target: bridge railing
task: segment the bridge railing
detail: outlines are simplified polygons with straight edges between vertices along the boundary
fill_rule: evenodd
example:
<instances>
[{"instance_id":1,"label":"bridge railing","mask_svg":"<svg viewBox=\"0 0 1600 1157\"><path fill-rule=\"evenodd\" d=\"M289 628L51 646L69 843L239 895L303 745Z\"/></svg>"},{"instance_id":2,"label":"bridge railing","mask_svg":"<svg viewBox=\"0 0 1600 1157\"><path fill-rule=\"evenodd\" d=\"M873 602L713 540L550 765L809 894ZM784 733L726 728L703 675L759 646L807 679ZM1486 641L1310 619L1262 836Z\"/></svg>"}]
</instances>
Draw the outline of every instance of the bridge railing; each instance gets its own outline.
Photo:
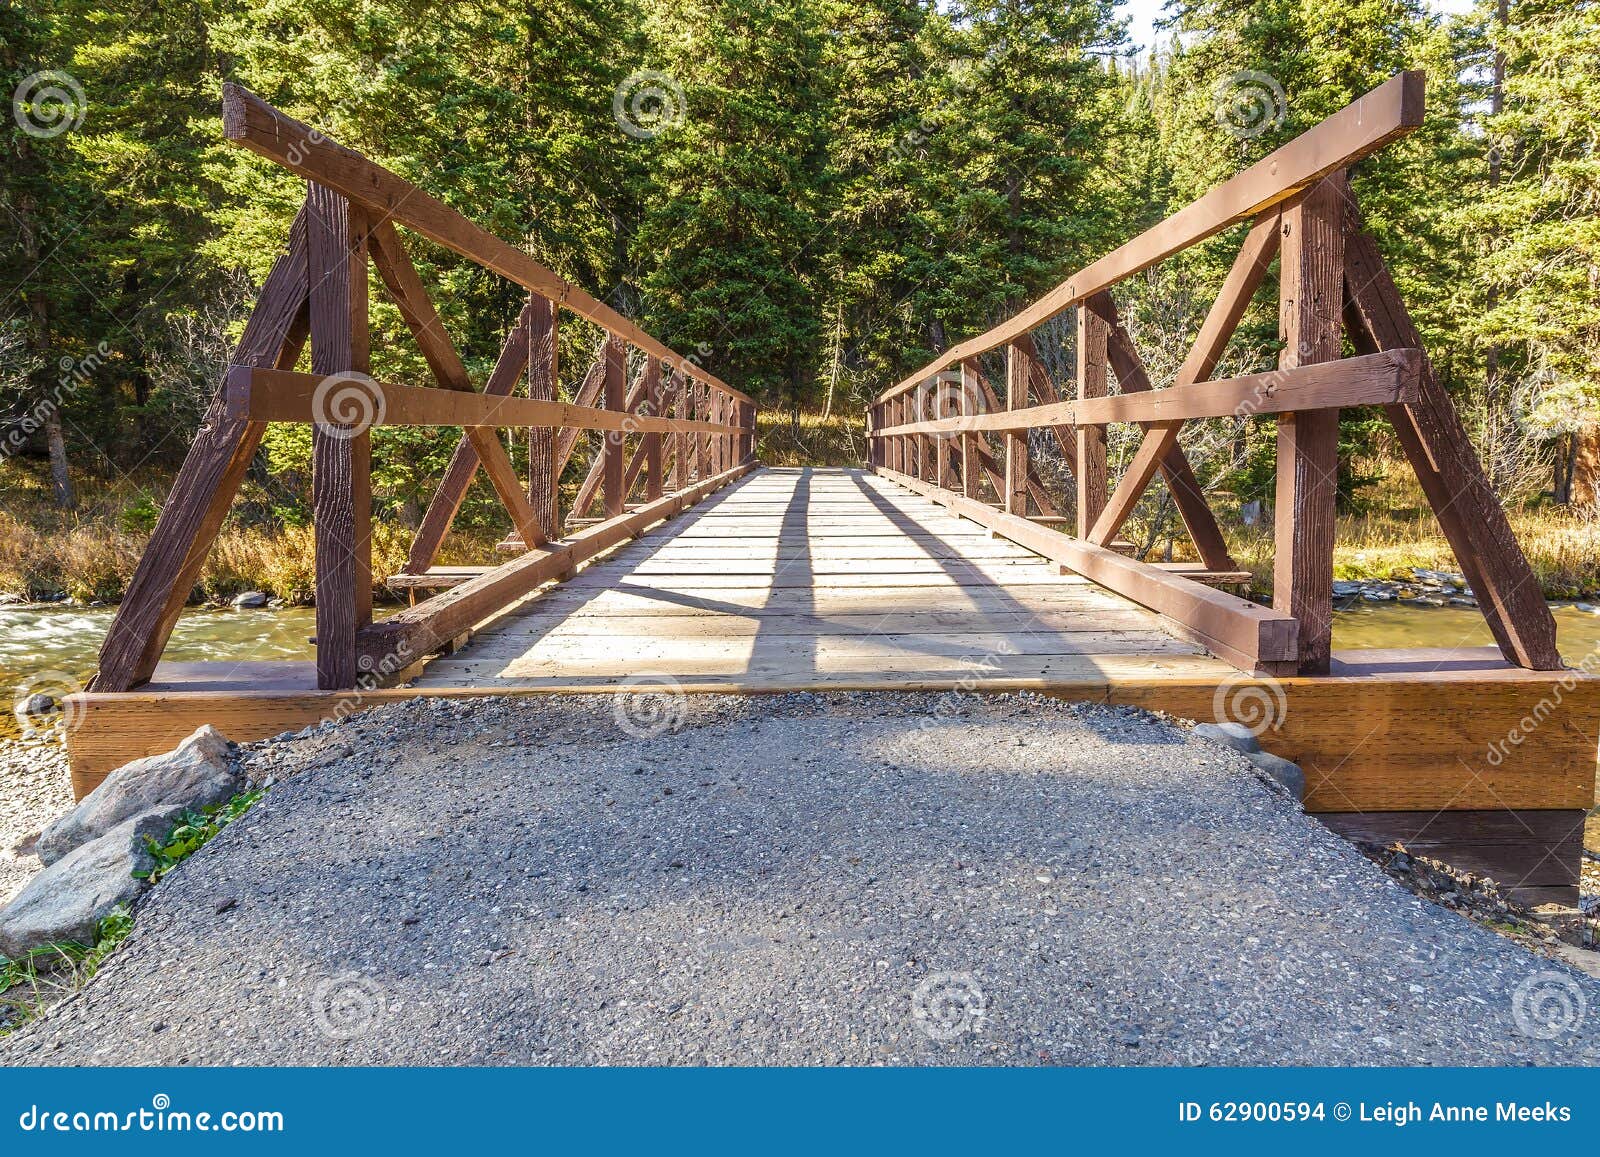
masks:
<instances>
[{"instance_id":1,"label":"bridge railing","mask_svg":"<svg viewBox=\"0 0 1600 1157\"><path fill-rule=\"evenodd\" d=\"M1448 395L1436 380L1413 324L1360 213L1346 178L1347 167L1422 124L1424 74L1408 71L1388 81L1157 225L1081 270L1009 320L942 353L916 374L883 392L868 409L869 454L873 468L1164 616L1173 628L1246 671L1277 675L1329 672L1339 409L1348 406L1383 406L1506 659L1528 669L1558 669L1554 621ZM1186 421L1273 414L1277 424L1274 593L1270 609L1114 550L1116 535L1157 473L1161 473L1206 572L1234 572L1225 538L1177 438ZM1155 389L1109 293L1119 282L1212 235L1250 221L1240 251L1170 388ZM1210 381L1235 329L1275 258L1279 261L1281 353L1276 371ZM1075 523L1064 534L1043 524L1061 521L1029 460L1028 430L1050 428L1073 473L1076 495ZM1064 399L1041 364L1030 333L1044 321L1077 307L1076 396ZM1144 437L1114 489L1109 486L1105 430L1114 421L1141 425ZM1007 371L1003 404L982 374L978 356L1003 347Z\"/></svg>"},{"instance_id":2,"label":"bridge railing","mask_svg":"<svg viewBox=\"0 0 1600 1157\"><path fill-rule=\"evenodd\" d=\"M312 425L317 685L328 690L373 685L391 678L539 586L739 477L753 460L756 413L753 400L663 344L628 319L396 175L230 83L223 98L225 137L307 178L307 197L251 314L222 385L186 458L106 639L91 691L126 691L149 680L270 421ZM382 425L462 427L464 432L395 585L448 588L381 622L373 622L371 543L371 428ZM530 295L482 391L476 390L400 238L399 224L522 286ZM516 532L501 546L519 557L481 573L429 576L442 541L480 466L509 514ZM435 382L426 386L377 381L369 375L368 260L414 336ZM570 402L559 400L556 329L563 309L605 330L605 344ZM602 437L566 526L589 523L581 517L598 497L603 517L562 539L559 479L584 430ZM524 484L496 430L527 428L529 475ZM309 373L295 370L309 338ZM628 385L629 349L638 371Z\"/></svg>"}]
</instances>

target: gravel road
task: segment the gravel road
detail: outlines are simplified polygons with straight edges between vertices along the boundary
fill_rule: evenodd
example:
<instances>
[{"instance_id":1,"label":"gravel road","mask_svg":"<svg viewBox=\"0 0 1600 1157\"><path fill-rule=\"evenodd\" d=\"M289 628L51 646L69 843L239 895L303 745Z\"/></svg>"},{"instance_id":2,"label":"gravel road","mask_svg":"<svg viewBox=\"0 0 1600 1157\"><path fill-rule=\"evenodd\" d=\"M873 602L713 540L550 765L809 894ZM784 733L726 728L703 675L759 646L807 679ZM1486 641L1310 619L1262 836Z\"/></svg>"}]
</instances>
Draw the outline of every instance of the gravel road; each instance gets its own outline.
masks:
<instances>
[{"instance_id":1,"label":"gravel road","mask_svg":"<svg viewBox=\"0 0 1600 1157\"><path fill-rule=\"evenodd\" d=\"M766 698L673 699L662 718L617 718L611 698L408 703L250 751L254 771L281 778L262 804L166 879L140 909L133 934L88 988L0 1043L0 1061L13 1064L727 1064L1579 1064L1600 1062L1600 984L1413 896L1263 783L1243 759L1149 715L1033 698L805 694ZM641 739L654 721L677 729Z\"/></svg>"}]
</instances>

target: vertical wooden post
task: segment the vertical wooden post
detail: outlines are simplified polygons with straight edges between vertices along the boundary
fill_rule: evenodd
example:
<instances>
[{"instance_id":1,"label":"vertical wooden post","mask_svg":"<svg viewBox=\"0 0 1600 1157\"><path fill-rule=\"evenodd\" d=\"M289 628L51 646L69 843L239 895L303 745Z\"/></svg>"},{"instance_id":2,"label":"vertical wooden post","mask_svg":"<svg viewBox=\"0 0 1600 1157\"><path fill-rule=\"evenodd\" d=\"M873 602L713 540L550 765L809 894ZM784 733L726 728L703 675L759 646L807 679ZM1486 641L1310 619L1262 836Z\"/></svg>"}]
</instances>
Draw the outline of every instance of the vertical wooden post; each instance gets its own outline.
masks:
<instances>
[{"instance_id":1,"label":"vertical wooden post","mask_svg":"<svg viewBox=\"0 0 1600 1157\"><path fill-rule=\"evenodd\" d=\"M975 499L981 497L980 470L980 460L977 441L979 436L975 431L964 431L959 435L961 480L963 496ZM980 412L979 399L982 387L979 382L979 368L975 360L967 359L961 363L962 386L958 402L962 416L971 417Z\"/></svg>"},{"instance_id":2,"label":"vertical wooden post","mask_svg":"<svg viewBox=\"0 0 1600 1157\"><path fill-rule=\"evenodd\" d=\"M1028 487L1029 455L1028 430L1008 431L1005 435L1005 494L1001 496L1006 512L1023 517L1028 515ZM1031 339L1025 337L1007 346L1006 406L1008 410L1024 409L1030 404L1030 386L1033 374L1034 352Z\"/></svg>"},{"instance_id":3,"label":"vertical wooden post","mask_svg":"<svg viewBox=\"0 0 1600 1157\"><path fill-rule=\"evenodd\" d=\"M644 444L645 501L654 501L662 496L662 435L658 432L649 432L642 435ZM660 416L662 408L662 388L661 363L657 357L647 357L645 368L644 389L645 406L650 416Z\"/></svg>"},{"instance_id":4,"label":"vertical wooden post","mask_svg":"<svg viewBox=\"0 0 1600 1157\"><path fill-rule=\"evenodd\" d=\"M625 440L623 431L603 431L602 444L602 488L605 517L621 516L625 508L624 479L624 458ZM620 412L626 408L625 379L626 348L620 338L609 336L605 346L605 373L603 391L603 408Z\"/></svg>"},{"instance_id":5,"label":"vertical wooden post","mask_svg":"<svg viewBox=\"0 0 1600 1157\"><path fill-rule=\"evenodd\" d=\"M539 295L531 295L527 315L529 327L529 397L534 400L554 401L558 399L558 318L555 304ZM547 539L560 538L559 480L556 476L556 427L535 427L529 430L529 500Z\"/></svg>"},{"instance_id":6,"label":"vertical wooden post","mask_svg":"<svg viewBox=\"0 0 1600 1157\"><path fill-rule=\"evenodd\" d=\"M1275 511L1274 607L1292 614L1299 622L1299 672L1304 675L1326 674L1330 667L1332 619L1332 571L1337 489L1339 411L1330 409L1280 415L1277 427L1277 465ZM1280 285L1281 369L1340 358L1343 307L1345 176L1337 171L1300 195L1283 211Z\"/></svg>"},{"instance_id":7,"label":"vertical wooden post","mask_svg":"<svg viewBox=\"0 0 1600 1157\"><path fill-rule=\"evenodd\" d=\"M675 492L689 485L691 473L690 452L690 437L685 431L673 434L673 449L668 488ZM685 376L680 368L673 368L672 379L676 387L674 406L675 417L681 420L689 419L692 402L692 384Z\"/></svg>"},{"instance_id":8,"label":"vertical wooden post","mask_svg":"<svg viewBox=\"0 0 1600 1157\"><path fill-rule=\"evenodd\" d=\"M322 395L325 410L313 427L313 508L315 555L317 674L320 689L354 688L357 679L356 632L370 616L370 442L367 435L377 399L354 380L335 385ZM308 198L308 270L313 373L329 375L365 372L367 358L366 217L333 190L312 183Z\"/></svg>"},{"instance_id":9,"label":"vertical wooden post","mask_svg":"<svg viewBox=\"0 0 1600 1157\"><path fill-rule=\"evenodd\" d=\"M934 469L934 480L936 485L942 489L950 489L952 482L951 457L945 434L935 434L930 436L931 449L935 456ZM934 393L934 419L941 419L951 416L954 409L954 404L947 394L948 381L940 380Z\"/></svg>"},{"instance_id":10,"label":"vertical wooden post","mask_svg":"<svg viewBox=\"0 0 1600 1157\"><path fill-rule=\"evenodd\" d=\"M1077 468L1075 474L1077 500L1076 521L1077 537L1085 539L1105 507L1107 500L1106 430L1104 425L1079 425L1075 427ZM1106 396L1109 328L1100 313L1086 302L1079 305L1077 312L1077 398L1082 399Z\"/></svg>"},{"instance_id":11,"label":"vertical wooden post","mask_svg":"<svg viewBox=\"0 0 1600 1157\"><path fill-rule=\"evenodd\" d=\"M693 436L697 478L703 480L709 476L710 464L710 435L704 432L696 432ZM709 420L711 415L711 390L709 385L701 383L694 383L696 394L696 418L703 421Z\"/></svg>"}]
</instances>

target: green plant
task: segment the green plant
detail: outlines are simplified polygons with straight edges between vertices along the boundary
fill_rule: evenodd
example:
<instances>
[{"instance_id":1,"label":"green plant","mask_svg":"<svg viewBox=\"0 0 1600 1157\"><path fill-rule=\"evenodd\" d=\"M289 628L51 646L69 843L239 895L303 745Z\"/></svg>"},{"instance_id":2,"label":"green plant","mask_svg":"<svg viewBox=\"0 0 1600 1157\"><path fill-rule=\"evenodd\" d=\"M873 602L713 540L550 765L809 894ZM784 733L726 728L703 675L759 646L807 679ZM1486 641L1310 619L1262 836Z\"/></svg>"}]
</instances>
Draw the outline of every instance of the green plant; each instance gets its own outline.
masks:
<instances>
[{"instance_id":1,"label":"green plant","mask_svg":"<svg viewBox=\"0 0 1600 1157\"><path fill-rule=\"evenodd\" d=\"M134 872L136 877L149 879L153 883L158 882L164 874L200 849L223 829L241 816L263 796L262 791L240 793L227 801L198 811L186 809L165 838L146 837L148 850L156 861L155 867L145 872Z\"/></svg>"},{"instance_id":2,"label":"green plant","mask_svg":"<svg viewBox=\"0 0 1600 1157\"><path fill-rule=\"evenodd\" d=\"M0 960L0 1036L8 1033L34 1017L48 1004L85 984L132 930L133 920L126 906L119 906L98 922L94 944L90 947L73 941L39 946L16 960Z\"/></svg>"}]
</instances>

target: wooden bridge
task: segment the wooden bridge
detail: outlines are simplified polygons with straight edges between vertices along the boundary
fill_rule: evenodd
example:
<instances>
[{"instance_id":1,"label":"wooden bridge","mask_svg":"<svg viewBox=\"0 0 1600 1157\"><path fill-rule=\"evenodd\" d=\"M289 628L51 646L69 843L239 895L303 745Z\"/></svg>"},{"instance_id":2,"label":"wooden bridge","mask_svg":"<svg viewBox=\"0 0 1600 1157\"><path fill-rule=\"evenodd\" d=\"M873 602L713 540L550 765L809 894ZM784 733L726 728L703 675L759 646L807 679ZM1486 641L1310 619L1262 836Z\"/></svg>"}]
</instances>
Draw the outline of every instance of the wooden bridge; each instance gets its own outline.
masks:
<instances>
[{"instance_id":1,"label":"wooden bridge","mask_svg":"<svg viewBox=\"0 0 1600 1157\"><path fill-rule=\"evenodd\" d=\"M1543 899L1573 898L1585 810L1593 805L1600 682L1561 663L1552 617L1351 194L1346 169L1422 122L1423 77L1403 73L1071 278L999 327L954 347L871 404L866 470L759 468L753 400L414 186L233 85L224 94L226 136L306 178L309 190L109 634L90 690L70 700L72 776L81 795L127 758L167 748L203 722L246 741L415 695L910 689L964 693L1022 690L1246 723L1308 774L1307 808L1342 830L1435 852ZM1331 650L1333 533L1339 409L1383 408L1486 615L1497 649L1336 653ZM269 421L311 424L316 550L316 662L161 663L161 654ZM1187 421L1272 414L1278 442L1274 605L1264 607L1228 590L1243 579L1177 437ZM1237 259L1174 382L1157 389L1117 314L1112 288L1175 253L1234 226L1247 226ZM375 618L370 546L370 429L387 423L465 430L402 572L383 579L412 605ZM529 291L527 302L483 388L475 388L408 256L397 226L464 256ZM512 519L507 561L464 568L434 566L452 519L480 467ZM368 375L368 260L417 341L435 380L431 387L378 382ZM1213 380L1231 334L1276 260L1284 348L1274 372ZM1138 560L1118 532L1158 472L1182 515L1196 559L1167 565ZM563 309L605 331L594 365L564 387L556 350ZM1046 373L1034 331L1070 309L1077 316L1072 389ZM1144 439L1114 488L1108 475L1106 426L1137 423ZM1033 457L1049 444L1067 463L1073 492L1052 490ZM525 432L526 480L496 430ZM583 475L564 513L562 478Z\"/></svg>"}]
</instances>

